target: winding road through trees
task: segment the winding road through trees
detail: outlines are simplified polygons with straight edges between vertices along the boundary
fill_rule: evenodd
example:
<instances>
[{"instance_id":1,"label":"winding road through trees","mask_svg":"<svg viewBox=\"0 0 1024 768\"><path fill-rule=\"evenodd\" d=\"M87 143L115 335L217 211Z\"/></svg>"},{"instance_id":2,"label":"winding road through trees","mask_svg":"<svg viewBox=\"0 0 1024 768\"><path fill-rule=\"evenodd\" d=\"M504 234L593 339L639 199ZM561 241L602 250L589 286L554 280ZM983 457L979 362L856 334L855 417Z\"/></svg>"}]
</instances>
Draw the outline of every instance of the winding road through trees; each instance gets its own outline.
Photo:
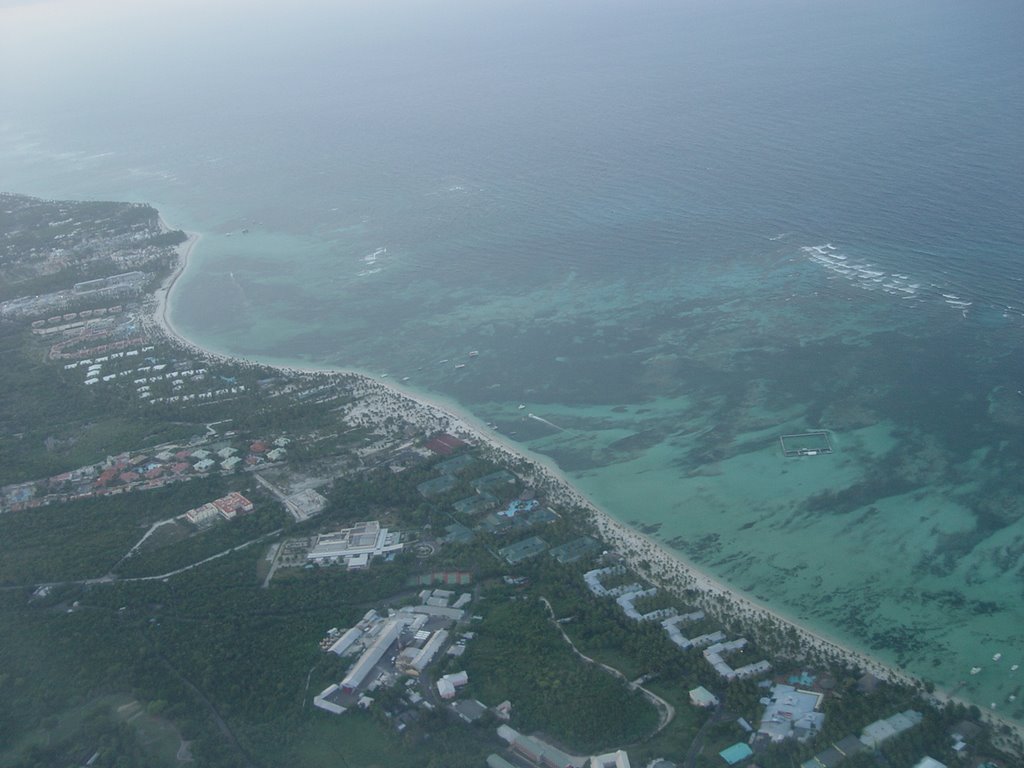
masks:
<instances>
[{"instance_id":1,"label":"winding road through trees","mask_svg":"<svg viewBox=\"0 0 1024 768\"><path fill-rule=\"evenodd\" d=\"M542 596L540 599L546 607L552 624L557 628L576 656L588 663L601 667L609 673L625 682L632 690L637 690L655 706L659 713L659 721L658 725L648 738L655 736L671 723L675 716L675 709L672 704L635 681L631 681L620 671L604 663L597 661L581 652L557 621L553 608L547 598Z\"/></svg>"}]
</instances>

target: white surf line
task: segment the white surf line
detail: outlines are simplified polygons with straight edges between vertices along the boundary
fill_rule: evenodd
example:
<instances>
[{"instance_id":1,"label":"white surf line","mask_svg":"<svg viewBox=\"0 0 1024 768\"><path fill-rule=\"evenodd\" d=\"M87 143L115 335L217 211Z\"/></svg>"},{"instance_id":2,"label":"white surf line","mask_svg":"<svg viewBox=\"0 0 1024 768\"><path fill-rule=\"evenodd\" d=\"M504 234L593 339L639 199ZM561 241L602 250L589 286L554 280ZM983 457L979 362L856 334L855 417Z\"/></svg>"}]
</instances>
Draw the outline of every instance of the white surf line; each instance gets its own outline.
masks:
<instances>
[{"instance_id":1,"label":"white surf line","mask_svg":"<svg viewBox=\"0 0 1024 768\"><path fill-rule=\"evenodd\" d=\"M532 419L545 424L560 431L565 431L565 429L555 424L548 420L538 416L532 413L528 413L527 416Z\"/></svg>"}]
</instances>

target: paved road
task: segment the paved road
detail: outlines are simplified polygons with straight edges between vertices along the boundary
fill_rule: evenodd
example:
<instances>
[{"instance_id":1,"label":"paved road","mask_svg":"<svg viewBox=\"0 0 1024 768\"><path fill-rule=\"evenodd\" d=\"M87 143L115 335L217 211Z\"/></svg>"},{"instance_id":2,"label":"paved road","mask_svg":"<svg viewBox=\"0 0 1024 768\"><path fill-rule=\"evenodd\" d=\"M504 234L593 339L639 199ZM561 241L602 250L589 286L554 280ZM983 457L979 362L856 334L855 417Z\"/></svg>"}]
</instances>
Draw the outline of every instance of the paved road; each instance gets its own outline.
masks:
<instances>
[{"instance_id":1,"label":"paved road","mask_svg":"<svg viewBox=\"0 0 1024 768\"><path fill-rule=\"evenodd\" d=\"M152 576L120 578L114 574L109 573L101 577L89 579L42 583L27 585L0 587L0 590L21 590L29 588L53 587L69 585L91 585L108 584L120 582L136 582L160 580L166 579L185 572L277 535L285 529L280 528L260 536L196 562L162 574Z\"/></svg>"},{"instance_id":2,"label":"paved road","mask_svg":"<svg viewBox=\"0 0 1024 768\"><path fill-rule=\"evenodd\" d=\"M160 575L141 577L134 577L121 579L119 581L130 582L160 580L168 578L190 570L207 563L248 547L263 540L277 535L285 529L280 528L276 530L223 551L199 561L175 570ZM109 578L112 580L117 577L110 577L109 575L103 579Z\"/></svg>"}]
</instances>

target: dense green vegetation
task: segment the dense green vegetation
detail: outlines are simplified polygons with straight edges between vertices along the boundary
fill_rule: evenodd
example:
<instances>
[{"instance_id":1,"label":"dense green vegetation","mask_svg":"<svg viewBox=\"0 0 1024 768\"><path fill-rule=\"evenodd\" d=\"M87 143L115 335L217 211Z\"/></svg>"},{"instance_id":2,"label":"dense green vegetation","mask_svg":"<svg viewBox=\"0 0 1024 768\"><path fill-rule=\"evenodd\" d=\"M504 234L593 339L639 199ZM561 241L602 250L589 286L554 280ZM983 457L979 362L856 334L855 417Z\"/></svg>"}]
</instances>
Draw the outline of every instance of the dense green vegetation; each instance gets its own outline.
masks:
<instances>
[{"instance_id":1,"label":"dense green vegetation","mask_svg":"<svg viewBox=\"0 0 1024 768\"><path fill-rule=\"evenodd\" d=\"M623 683L606 672L577 658L549 620L543 606L538 601L512 599L489 606L476 638L465 655L465 664L470 676L473 695L492 706L506 699L514 701L514 724L526 732L543 731L574 750L587 751L637 742L652 731L657 723L657 712L639 693L629 691Z\"/></svg>"},{"instance_id":2,"label":"dense green vegetation","mask_svg":"<svg viewBox=\"0 0 1024 768\"><path fill-rule=\"evenodd\" d=\"M229 486L226 477L211 477L147 492L85 499L42 508L23 513L0 515L0 584L22 584L99 578L109 572L144 534L152 522L175 516L224 494ZM240 536L280 521L280 513L274 508L238 521L235 527L223 526L212 536L201 535L168 552L157 550L126 561L122 572L128 575L146 575L158 573L161 566L179 567L224 549L225 540L236 544L246 540ZM212 542L217 549L208 552L205 542Z\"/></svg>"}]
</instances>

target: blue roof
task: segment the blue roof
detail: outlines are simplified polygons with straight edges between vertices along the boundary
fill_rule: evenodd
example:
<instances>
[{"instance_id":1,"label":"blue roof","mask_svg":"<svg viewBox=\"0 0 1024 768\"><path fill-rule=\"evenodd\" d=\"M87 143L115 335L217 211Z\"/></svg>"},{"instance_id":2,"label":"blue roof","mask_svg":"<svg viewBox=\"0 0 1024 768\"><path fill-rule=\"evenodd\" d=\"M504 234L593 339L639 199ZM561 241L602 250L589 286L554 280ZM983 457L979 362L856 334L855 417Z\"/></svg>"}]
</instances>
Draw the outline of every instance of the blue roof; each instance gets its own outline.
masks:
<instances>
[{"instance_id":1,"label":"blue roof","mask_svg":"<svg viewBox=\"0 0 1024 768\"><path fill-rule=\"evenodd\" d=\"M741 742L733 745L722 751L718 754L730 765L733 765L752 755L754 751L745 743Z\"/></svg>"}]
</instances>

